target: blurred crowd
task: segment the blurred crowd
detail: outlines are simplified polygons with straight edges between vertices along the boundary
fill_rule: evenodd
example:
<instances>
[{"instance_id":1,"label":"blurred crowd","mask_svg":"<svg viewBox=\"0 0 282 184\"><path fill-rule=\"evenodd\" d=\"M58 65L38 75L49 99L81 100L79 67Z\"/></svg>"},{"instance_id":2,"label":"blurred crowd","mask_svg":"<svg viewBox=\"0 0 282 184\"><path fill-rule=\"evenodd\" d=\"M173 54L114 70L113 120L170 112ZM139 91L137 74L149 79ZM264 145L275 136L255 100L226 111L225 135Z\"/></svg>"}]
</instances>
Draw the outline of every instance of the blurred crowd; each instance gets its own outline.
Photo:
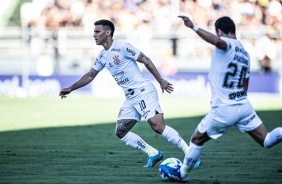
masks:
<instances>
[{"instance_id":1,"label":"blurred crowd","mask_svg":"<svg viewBox=\"0 0 282 184\"><path fill-rule=\"evenodd\" d=\"M218 17L225 15L230 16L238 26L246 29L260 26L262 24L268 26L269 29L282 30L282 0L178 0L119 0L33 0L32 7L33 11L28 11L32 16L26 15L28 23L31 26L44 26L56 29L60 27L84 27L93 26L93 21L101 19L108 19L113 21L117 27L125 29L133 29L137 26L147 23L153 27L163 26L161 25L173 23L172 17L178 14L182 14L189 15L199 27L206 28L210 28Z\"/></svg>"},{"instance_id":2,"label":"blurred crowd","mask_svg":"<svg viewBox=\"0 0 282 184\"><path fill-rule=\"evenodd\" d=\"M271 71L271 60L275 59L276 55L273 43L282 41L282 0L178 0L86 0L33 0L31 4L22 7L21 16L23 22L30 27L45 27L49 29L58 30L63 27L75 27L90 31L94 28L93 24L96 20L105 19L112 20L116 27L129 34L134 30L141 30L143 36L147 29L169 33L172 29L176 29L184 26L177 16L182 15L189 16L195 24L204 29L213 30L215 20L222 16L230 16L234 21L238 30L259 30L260 34L260 38L254 38L257 40L250 40L251 45L249 50L255 50L254 52L261 66L263 71ZM252 49L255 47L259 49Z\"/></svg>"}]
</instances>

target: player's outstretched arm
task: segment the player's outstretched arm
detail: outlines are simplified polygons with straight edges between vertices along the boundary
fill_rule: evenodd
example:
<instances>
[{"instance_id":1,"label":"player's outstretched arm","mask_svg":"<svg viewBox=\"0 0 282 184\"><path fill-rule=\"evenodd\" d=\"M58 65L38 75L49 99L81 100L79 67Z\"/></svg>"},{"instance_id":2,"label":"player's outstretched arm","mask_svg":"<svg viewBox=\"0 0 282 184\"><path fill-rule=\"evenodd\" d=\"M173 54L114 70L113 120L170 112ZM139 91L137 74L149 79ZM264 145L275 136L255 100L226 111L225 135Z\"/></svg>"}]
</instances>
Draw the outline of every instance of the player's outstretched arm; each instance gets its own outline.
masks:
<instances>
[{"instance_id":1,"label":"player's outstretched arm","mask_svg":"<svg viewBox=\"0 0 282 184\"><path fill-rule=\"evenodd\" d=\"M88 84L96 77L99 72L100 71L94 70L93 68L88 72L78 81L68 88L65 88L61 90L59 96L61 96L61 99L66 98L68 94L75 90L84 86Z\"/></svg>"},{"instance_id":2,"label":"player's outstretched arm","mask_svg":"<svg viewBox=\"0 0 282 184\"><path fill-rule=\"evenodd\" d=\"M193 24L193 22L188 18L190 17L182 16L177 16L182 19L185 25L186 26L192 29L203 39L209 43L221 49L225 50L227 47L227 45L225 41L221 40L218 36L211 33L205 30L200 28Z\"/></svg>"},{"instance_id":3,"label":"player's outstretched arm","mask_svg":"<svg viewBox=\"0 0 282 184\"><path fill-rule=\"evenodd\" d=\"M169 93L173 92L173 89L172 84L162 78L158 71L153 63L150 58L149 58L144 54L141 52L138 57L137 61L144 64L145 66L155 78L159 83L163 93L165 91Z\"/></svg>"}]
</instances>

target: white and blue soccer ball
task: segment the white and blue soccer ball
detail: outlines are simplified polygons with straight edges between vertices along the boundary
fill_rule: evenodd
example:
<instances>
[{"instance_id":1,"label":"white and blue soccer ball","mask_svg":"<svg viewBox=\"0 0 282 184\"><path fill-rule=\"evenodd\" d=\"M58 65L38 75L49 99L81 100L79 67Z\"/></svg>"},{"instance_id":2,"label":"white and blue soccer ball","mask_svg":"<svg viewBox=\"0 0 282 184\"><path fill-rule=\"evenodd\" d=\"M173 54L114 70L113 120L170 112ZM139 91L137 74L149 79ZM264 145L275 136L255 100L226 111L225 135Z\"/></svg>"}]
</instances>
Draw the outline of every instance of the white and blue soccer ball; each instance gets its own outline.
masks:
<instances>
[{"instance_id":1,"label":"white and blue soccer ball","mask_svg":"<svg viewBox=\"0 0 282 184\"><path fill-rule=\"evenodd\" d=\"M175 158L168 158L166 159L161 163L159 167L160 175L164 180L169 180L167 181L175 180L175 179L170 177L169 174L170 171L172 170L176 170L181 168L182 164L182 163L179 159Z\"/></svg>"}]
</instances>

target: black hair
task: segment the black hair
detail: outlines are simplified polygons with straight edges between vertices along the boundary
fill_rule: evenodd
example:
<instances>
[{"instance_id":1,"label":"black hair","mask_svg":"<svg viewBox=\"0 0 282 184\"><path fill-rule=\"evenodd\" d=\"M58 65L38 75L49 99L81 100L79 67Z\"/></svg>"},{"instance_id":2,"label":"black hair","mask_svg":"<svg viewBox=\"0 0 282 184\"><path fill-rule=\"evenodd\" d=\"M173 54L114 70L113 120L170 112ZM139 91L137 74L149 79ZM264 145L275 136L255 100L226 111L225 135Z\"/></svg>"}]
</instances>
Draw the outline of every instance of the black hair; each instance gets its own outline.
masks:
<instances>
[{"instance_id":1,"label":"black hair","mask_svg":"<svg viewBox=\"0 0 282 184\"><path fill-rule=\"evenodd\" d=\"M105 31L106 30L111 30L111 36L113 37L115 29L115 26L114 25L111 21L103 19L101 20L99 20L94 23L95 27L97 25L102 25Z\"/></svg>"},{"instance_id":2,"label":"black hair","mask_svg":"<svg viewBox=\"0 0 282 184\"><path fill-rule=\"evenodd\" d=\"M219 18L215 23L215 27L217 32L218 30L219 29L225 33L225 34L232 33L230 34L235 34L236 30L235 25L232 19L226 16Z\"/></svg>"}]
</instances>

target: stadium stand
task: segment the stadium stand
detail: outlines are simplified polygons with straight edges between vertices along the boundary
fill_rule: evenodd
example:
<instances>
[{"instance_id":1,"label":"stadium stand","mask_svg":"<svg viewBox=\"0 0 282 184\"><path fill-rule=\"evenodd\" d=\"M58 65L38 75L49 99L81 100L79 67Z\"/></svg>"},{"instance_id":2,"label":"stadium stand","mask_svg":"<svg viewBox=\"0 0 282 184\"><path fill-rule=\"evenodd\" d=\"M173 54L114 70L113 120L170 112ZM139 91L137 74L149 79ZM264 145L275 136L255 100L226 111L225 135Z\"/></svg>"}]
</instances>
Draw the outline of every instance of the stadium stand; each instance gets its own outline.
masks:
<instances>
[{"instance_id":1,"label":"stadium stand","mask_svg":"<svg viewBox=\"0 0 282 184\"><path fill-rule=\"evenodd\" d=\"M105 0L33 0L32 3L25 4L22 8L22 29L17 27L10 27L0 28L0 74L21 74L23 60L27 60L30 74L36 74L38 58L43 55L50 55L53 61L54 72L58 74L68 74L83 73L88 70L101 48L95 45L92 36L94 27L93 22L99 19L109 19L114 22L117 27L114 39L128 40L152 58L156 65L165 73L169 74L173 71L167 69L176 67L178 71L208 71L210 56L213 48L206 44L193 33L183 27L177 19L177 15L182 14L189 15L198 26L214 32L214 22L219 16L228 15L234 19L238 27L237 34L252 57L252 71L264 71L265 58L271 59L271 71L282 72L282 10L281 1L275 0L184 0L177 1L163 0L123 0L119 1Z\"/></svg>"}]
</instances>

